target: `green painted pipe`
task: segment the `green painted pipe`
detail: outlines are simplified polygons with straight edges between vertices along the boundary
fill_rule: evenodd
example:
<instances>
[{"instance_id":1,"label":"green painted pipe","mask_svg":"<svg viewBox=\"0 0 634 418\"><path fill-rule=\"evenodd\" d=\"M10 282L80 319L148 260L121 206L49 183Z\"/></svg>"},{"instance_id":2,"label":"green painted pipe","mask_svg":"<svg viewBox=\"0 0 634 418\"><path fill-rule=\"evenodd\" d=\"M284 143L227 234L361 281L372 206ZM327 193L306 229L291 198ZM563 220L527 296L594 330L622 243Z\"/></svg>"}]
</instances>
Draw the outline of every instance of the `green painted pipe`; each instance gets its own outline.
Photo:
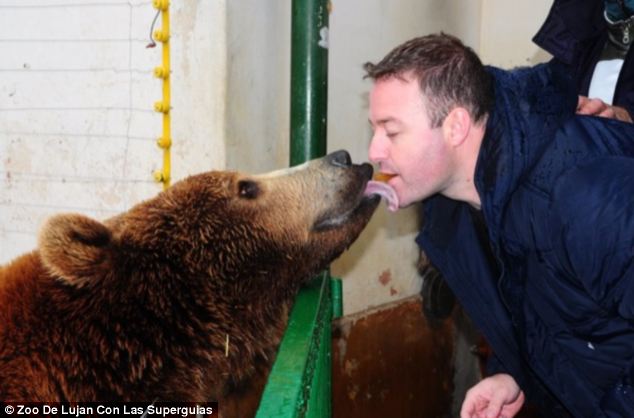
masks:
<instances>
[{"instance_id":1,"label":"green painted pipe","mask_svg":"<svg viewBox=\"0 0 634 418\"><path fill-rule=\"evenodd\" d=\"M333 314L342 315L341 282L330 277L329 272L325 271L310 284L300 291L290 314L288 326L266 385L256 418L327 418L332 415L331 402L331 323ZM293 0L292 6L291 63L291 105L290 166L296 165L326 154L328 42L328 0ZM333 292L337 299L333 307Z\"/></svg>"},{"instance_id":2,"label":"green painted pipe","mask_svg":"<svg viewBox=\"0 0 634 418\"><path fill-rule=\"evenodd\" d=\"M343 299L342 282L340 278L331 277L332 301L332 313L333 319L343 317Z\"/></svg>"},{"instance_id":3,"label":"green painted pipe","mask_svg":"<svg viewBox=\"0 0 634 418\"><path fill-rule=\"evenodd\" d=\"M291 42L291 116L290 139L290 166L297 165L314 158L320 157L326 154L327 144L327 83L328 61L328 0L293 0L292 5Z\"/></svg>"}]
</instances>

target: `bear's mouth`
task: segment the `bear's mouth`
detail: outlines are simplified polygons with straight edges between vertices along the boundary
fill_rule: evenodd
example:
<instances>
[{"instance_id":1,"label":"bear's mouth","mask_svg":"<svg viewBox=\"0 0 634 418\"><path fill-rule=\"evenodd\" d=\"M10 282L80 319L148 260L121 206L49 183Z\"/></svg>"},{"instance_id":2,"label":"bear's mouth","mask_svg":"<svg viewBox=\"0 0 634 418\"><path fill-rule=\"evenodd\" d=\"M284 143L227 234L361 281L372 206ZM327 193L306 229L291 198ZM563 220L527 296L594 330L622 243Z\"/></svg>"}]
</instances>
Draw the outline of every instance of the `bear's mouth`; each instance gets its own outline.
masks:
<instances>
[{"instance_id":1,"label":"bear's mouth","mask_svg":"<svg viewBox=\"0 0 634 418\"><path fill-rule=\"evenodd\" d=\"M370 215L378 205L381 196L373 194L374 195L363 196L359 201L357 205L347 211L338 214L330 213L318 219L318 221L314 224L313 229L314 232L321 232L338 228L349 223L354 219L365 214Z\"/></svg>"},{"instance_id":2,"label":"bear's mouth","mask_svg":"<svg viewBox=\"0 0 634 418\"><path fill-rule=\"evenodd\" d=\"M368 184L371 182L373 171L372 166L366 163L358 165L353 165L349 168L347 184L337 193L338 199L338 203L331 206L330 210L325 211L315 222L312 229L315 232L322 232L340 228L360 222L366 222L372 214L380 201L381 196L374 193L367 193Z\"/></svg>"},{"instance_id":3,"label":"bear's mouth","mask_svg":"<svg viewBox=\"0 0 634 418\"><path fill-rule=\"evenodd\" d=\"M375 195L385 199L388 209L393 212L397 211L399 207L399 200L395 190L386 182L376 181L371 180L367 182L366 188L364 192L365 195Z\"/></svg>"}]
</instances>

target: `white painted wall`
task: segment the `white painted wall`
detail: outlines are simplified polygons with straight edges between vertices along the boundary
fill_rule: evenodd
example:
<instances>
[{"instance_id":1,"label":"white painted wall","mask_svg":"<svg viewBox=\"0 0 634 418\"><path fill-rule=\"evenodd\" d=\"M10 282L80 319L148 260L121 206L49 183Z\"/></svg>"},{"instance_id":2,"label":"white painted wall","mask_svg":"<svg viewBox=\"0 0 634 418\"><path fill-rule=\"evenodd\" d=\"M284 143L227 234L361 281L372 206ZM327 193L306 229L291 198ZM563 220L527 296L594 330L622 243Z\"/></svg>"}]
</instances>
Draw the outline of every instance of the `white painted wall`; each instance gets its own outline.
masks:
<instances>
[{"instance_id":1,"label":"white painted wall","mask_svg":"<svg viewBox=\"0 0 634 418\"><path fill-rule=\"evenodd\" d=\"M490 64L504 68L532 65L550 59L548 54L532 43L532 38L544 22L553 0L514 1L502 0L482 0L482 12L479 54L484 62Z\"/></svg>"},{"instance_id":2,"label":"white painted wall","mask_svg":"<svg viewBox=\"0 0 634 418\"><path fill-rule=\"evenodd\" d=\"M151 179L152 171L161 167L161 152L154 142L161 132L161 117L151 109L161 95L161 83L150 74L161 61L160 48L146 49L150 25L155 13L149 0L101 0L97 3L80 0L0 0L0 264L34 247L37 229L45 217L60 211L78 211L103 219L162 189ZM265 172L288 165L290 48L290 0L172 0L172 78L173 180L208 169L237 169L249 172ZM548 11L549 1L457 0L333 0L330 18L328 150L348 149L356 162L365 161L371 133L367 121L367 96L371 83L363 80L363 62L378 60L393 47L414 36L442 30L457 35L482 54L484 61L504 66L522 65L538 54L529 41ZM344 311L348 314L418 293L421 283L414 266L419 253L413 241L418 229L416 207L389 215L382 206L360 238L331 270L344 279Z\"/></svg>"},{"instance_id":3,"label":"white painted wall","mask_svg":"<svg viewBox=\"0 0 634 418\"><path fill-rule=\"evenodd\" d=\"M155 142L162 132L161 116L153 111L153 103L161 99L161 82L152 76L152 69L161 64L161 47L147 48L151 23L156 12L150 1L103 0L97 3L80 0L1 0L0 5L0 224L0 263L34 247L39 224L51 213L73 211L101 218L108 217L161 190L161 185L153 181L152 172L162 166L162 153ZM195 172L224 167L225 151L223 139L226 54L224 1L207 2L202 1L172 1L172 55L173 179Z\"/></svg>"},{"instance_id":4,"label":"white painted wall","mask_svg":"<svg viewBox=\"0 0 634 418\"><path fill-rule=\"evenodd\" d=\"M257 172L264 172L289 165L290 87L290 62L291 1L267 0L228 0L227 5L227 39L228 61L226 110L227 114L226 144L227 154L227 169Z\"/></svg>"}]
</instances>

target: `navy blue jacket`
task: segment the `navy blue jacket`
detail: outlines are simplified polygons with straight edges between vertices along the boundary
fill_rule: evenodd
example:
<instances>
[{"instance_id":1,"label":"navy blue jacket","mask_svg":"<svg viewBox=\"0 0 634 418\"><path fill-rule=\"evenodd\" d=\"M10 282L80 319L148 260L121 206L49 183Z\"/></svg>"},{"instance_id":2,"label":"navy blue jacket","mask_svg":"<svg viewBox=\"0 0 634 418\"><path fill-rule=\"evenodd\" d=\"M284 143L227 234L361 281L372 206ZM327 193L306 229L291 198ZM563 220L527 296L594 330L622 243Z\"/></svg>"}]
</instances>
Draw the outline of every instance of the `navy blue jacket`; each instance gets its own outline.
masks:
<instances>
[{"instance_id":1,"label":"navy blue jacket","mask_svg":"<svg viewBox=\"0 0 634 418\"><path fill-rule=\"evenodd\" d=\"M558 64L552 62L535 67L508 71L488 68L494 79L495 105L489 117L476 168L475 183L482 205L479 213L466 204L437 195L424 201L424 227L416 240L435 266L440 270L465 309L492 346L497 370L511 374L531 399L542 406L548 417L562 416L566 410L575 417L634 417L634 211L634 125L597 117L575 115L576 90L567 74L561 72ZM478 216L482 217L486 228L478 230Z\"/></svg>"},{"instance_id":2,"label":"navy blue jacket","mask_svg":"<svg viewBox=\"0 0 634 418\"><path fill-rule=\"evenodd\" d=\"M603 17L604 2L600 0L555 0L544 23L533 39L536 44L551 54L557 60L567 65L570 73L574 78L578 94L587 95L594 70L608 37L607 25ZM625 58L616 86L612 104L624 107L634 119L634 48L630 48Z\"/></svg>"}]
</instances>

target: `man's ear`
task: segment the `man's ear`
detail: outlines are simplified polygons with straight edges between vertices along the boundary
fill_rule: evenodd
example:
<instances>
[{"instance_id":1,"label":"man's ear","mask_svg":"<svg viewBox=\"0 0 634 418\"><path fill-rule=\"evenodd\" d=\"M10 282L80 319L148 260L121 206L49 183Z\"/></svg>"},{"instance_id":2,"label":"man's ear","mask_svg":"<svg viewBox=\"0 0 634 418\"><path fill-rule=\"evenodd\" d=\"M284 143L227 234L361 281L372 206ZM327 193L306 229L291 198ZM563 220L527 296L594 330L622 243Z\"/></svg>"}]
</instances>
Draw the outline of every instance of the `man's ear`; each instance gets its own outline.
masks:
<instances>
[{"instance_id":1,"label":"man's ear","mask_svg":"<svg viewBox=\"0 0 634 418\"><path fill-rule=\"evenodd\" d=\"M460 107L454 107L449 113L444 120L442 125L443 135L448 144L453 147L460 146L466 139L470 131L472 123L472 119L467 109Z\"/></svg>"},{"instance_id":2,"label":"man's ear","mask_svg":"<svg viewBox=\"0 0 634 418\"><path fill-rule=\"evenodd\" d=\"M110 270L111 258L110 250L112 237L107 227L99 222L79 214L66 214L55 216L49 219L42 228L38 241L41 258L46 269L53 275L66 282L79 287L90 283L98 279Z\"/></svg>"}]
</instances>

